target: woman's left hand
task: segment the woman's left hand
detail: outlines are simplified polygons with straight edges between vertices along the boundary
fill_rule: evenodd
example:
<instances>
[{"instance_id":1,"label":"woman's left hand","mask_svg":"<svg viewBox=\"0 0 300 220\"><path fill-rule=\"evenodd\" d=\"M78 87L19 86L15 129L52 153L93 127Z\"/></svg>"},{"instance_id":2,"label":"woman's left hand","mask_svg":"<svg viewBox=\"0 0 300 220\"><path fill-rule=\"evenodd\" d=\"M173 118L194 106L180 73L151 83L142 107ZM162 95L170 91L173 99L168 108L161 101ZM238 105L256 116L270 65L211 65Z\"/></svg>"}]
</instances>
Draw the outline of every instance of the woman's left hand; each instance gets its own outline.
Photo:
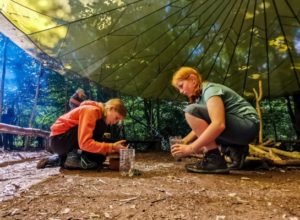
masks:
<instances>
[{"instance_id":1,"label":"woman's left hand","mask_svg":"<svg viewBox=\"0 0 300 220\"><path fill-rule=\"evenodd\" d=\"M171 146L171 152L173 157L179 158L188 156L192 154L193 152L193 150L191 146L190 145L180 144L175 144Z\"/></svg>"}]
</instances>

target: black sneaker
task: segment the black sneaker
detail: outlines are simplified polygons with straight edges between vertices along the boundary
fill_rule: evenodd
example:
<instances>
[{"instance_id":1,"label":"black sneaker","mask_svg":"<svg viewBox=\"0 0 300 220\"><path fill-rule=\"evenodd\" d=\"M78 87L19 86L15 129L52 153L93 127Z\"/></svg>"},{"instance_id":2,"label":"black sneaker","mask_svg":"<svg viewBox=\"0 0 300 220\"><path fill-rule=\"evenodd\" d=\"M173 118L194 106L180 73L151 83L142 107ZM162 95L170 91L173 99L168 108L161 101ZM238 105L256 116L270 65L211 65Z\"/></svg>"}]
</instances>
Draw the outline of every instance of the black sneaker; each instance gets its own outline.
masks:
<instances>
[{"instance_id":1,"label":"black sneaker","mask_svg":"<svg viewBox=\"0 0 300 220\"><path fill-rule=\"evenodd\" d=\"M247 154L248 156L249 151L249 147L248 145L244 145L242 146L229 146L228 149L228 155L230 158L232 162L233 163L229 165L229 169L236 170L242 169L244 165Z\"/></svg>"},{"instance_id":2,"label":"black sneaker","mask_svg":"<svg viewBox=\"0 0 300 220\"><path fill-rule=\"evenodd\" d=\"M37 169L43 169L47 167L55 167L60 166L60 159L59 155L55 155L57 154L53 155L52 155L48 157L42 159L38 161L37 165Z\"/></svg>"},{"instance_id":3,"label":"black sneaker","mask_svg":"<svg viewBox=\"0 0 300 220\"><path fill-rule=\"evenodd\" d=\"M64 168L67 169L94 169L98 167L98 164L95 162L88 160L86 157L82 156L75 152L69 152L67 156L66 160L64 163Z\"/></svg>"},{"instance_id":4,"label":"black sneaker","mask_svg":"<svg viewBox=\"0 0 300 220\"><path fill-rule=\"evenodd\" d=\"M186 170L190 172L202 173L213 174L228 174L229 172L226 162L223 156L221 155L219 150L218 149L215 149L211 150L206 153L205 154L202 161L200 161L195 164L187 164L186 166Z\"/></svg>"}]
</instances>

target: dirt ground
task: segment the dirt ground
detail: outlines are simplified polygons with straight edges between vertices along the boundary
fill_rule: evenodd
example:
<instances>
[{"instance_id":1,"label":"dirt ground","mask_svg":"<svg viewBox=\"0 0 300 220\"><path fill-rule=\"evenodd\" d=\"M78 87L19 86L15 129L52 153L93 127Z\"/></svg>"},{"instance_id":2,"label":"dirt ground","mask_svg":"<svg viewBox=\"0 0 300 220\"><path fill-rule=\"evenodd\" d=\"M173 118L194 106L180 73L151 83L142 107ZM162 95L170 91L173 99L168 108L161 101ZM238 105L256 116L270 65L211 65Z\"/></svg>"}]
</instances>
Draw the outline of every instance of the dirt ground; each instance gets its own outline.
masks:
<instances>
[{"instance_id":1,"label":"dirt ground","mask_svg":"<svg viewBox=\"0 0 300 220\"><path fill-rule=\"evenodd\" d=\"M184 164L195 161L195 158L190 158L177 162L166 153L136 153L136 168L141 171L141 175L134 177L123 177L116 171L103 170L91 171L69 171L56 168L48 168L40 170L35 169L37 160L46 154L45 152L32 153L16 152L0 152L0 219L47 219L51 220L68 219L173 219L279 219L299 220L300 216L300 168L290 167L273 168L269 170L232 171L230 175L214 175L187 173L184 169Z\"/></svg>"}]
</instances>

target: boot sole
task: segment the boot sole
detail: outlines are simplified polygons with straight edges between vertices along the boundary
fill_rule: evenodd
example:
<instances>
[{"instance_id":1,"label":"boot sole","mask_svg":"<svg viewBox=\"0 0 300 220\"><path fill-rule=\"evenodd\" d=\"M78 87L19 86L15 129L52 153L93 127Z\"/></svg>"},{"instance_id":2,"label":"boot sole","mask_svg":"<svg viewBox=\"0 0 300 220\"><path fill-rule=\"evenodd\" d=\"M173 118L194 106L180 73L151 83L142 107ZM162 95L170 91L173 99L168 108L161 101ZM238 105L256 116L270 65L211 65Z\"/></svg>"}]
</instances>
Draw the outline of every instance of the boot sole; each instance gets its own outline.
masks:
<instances>
[{"instance_id":1,"label":"boot sole","mask_svg":"<svg viewBox=\"0 0 300 220\"><path fill-rule=\"evenodd\" d=\"M75 163L69 162L65 162L63 167L64 169L73 170L90 170L97 169L98 167L98 165L97 164L93 165L88 165L84 166L83 167L81 163L73 162Z\"/></svg>"},{"instance_id":2,"label":"boot sole","mask_svg":"<svg viewBox=\"0 0 300 220\"><path fill-rule=\"evenodd\" d=\"M44 158L38 161L36 167L37 169L41 169L53 167L58 167L60 165L58 156L57 158L49 157L45 157L47 158Z\"/></svg>"},{"instance_id":3,"label":"boot sole","mask_svg":"<svg viewBox=\"0 0 300 220\"><path fill-rule=\"evenodd\" d=\"M224 169L220 169L208 170L200 169L194 166L196 165L192 164L187 164L185 167L185 169L189 172L205 174L229 174L230 172L230 170L228 168Z\"/></svg>"},{"instance_id":4,"label":"boot sole","mask_svg":"<svg viewBox=\"0 0 300 220\"><path fill-rule=\"evenodd\" d=\"M48 159L46 158L42 158L44 159L39 160L36 166L37 169L44 169L46 167Z\"/></svg>"}]
</instances>

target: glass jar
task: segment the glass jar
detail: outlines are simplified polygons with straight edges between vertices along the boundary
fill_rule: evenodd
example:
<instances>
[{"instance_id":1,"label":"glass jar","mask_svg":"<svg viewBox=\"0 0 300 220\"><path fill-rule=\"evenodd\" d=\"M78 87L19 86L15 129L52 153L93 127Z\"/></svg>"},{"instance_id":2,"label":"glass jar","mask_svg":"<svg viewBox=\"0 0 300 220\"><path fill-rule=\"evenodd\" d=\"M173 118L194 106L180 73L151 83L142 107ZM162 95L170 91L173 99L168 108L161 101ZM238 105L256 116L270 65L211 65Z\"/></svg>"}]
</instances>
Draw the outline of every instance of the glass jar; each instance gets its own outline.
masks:
<instances>
[{"instance_id":1,"label":"glass jar","mask_svg":"<svg viewBox=\"0 0 300 220\"><path fill-rule=\"evenodd\" d=\"M129 175L130 171L132 171L134 169L135 153L135 149L121 149L120 152L120 163L119 170L122 176L126 176Z\"/></svg>"}]
</instances>

